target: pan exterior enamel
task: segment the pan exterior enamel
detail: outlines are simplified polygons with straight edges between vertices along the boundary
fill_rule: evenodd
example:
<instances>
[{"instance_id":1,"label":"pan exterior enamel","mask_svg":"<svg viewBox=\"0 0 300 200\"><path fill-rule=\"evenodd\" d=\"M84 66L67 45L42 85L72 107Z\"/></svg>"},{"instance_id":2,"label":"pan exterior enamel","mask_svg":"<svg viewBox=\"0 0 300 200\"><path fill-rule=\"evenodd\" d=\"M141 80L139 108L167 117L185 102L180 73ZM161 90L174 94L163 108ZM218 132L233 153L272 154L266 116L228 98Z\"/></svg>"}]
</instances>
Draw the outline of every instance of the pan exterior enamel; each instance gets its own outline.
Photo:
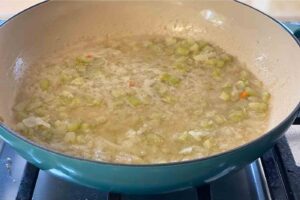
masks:
<instances>
[{"instance_id":1,"label":"pan exterior enamel","mask_svg":"<svg viewBox=\"0 0 300 200\"><path fill-rule=\"evenodd\" d=\"M166 192L185 188L210 182L239 169L257 158L276 143L293 121L299 108L300 92L296 84L300 79L300 70L299 47L289 34L273 21L260 13L236 2L200 2L175 3L167 2L123 3L75 2L47 2L33 8L8 21L0 30L0 116L4 118L6 125L0 124L0 137L13 147L24 158L38 167L64 179L102 190L137 194ZM71 43L79 39L93 39L96 35L109 33L117 35L122 34L125 30L129 31L123 34L139 34L145 32L151 33L169 31L176 35L188 35L192 37L201 37L218 44L247 63L270 87L273 97L273 105L269 131L261 137L251 142L233 150L202 159L167 164L137 165L114 164L92 161L73 157L49 150L34 143L7 128L14 122L10 118L15 89L18 87L18 78L21 72L32 60L55 50L68 47L62 44L66 41ZM214 13L215 18L206 18L206 13ZM184 23L178 23L180 17Z\"/></svg>"},{"instance_id":2,"label":"pan exterior enamel","mask_svg":"<svg viewBox=\"0 0 300 200\"><path fill-rule=\"evenodd\" d=\"M191 187L211 182L241 168L257 158L274 145L292 123L296 115L292 115L283 123L276 130L272 130L268 135L246 146L237 150L207 159L166 165L132 166L128 165L104 164L82 160L50 152L45 149L32 145L17 137L13 134L3 127L0 127L1 138L9 144L23 157L31 163L38 167L66 180L75 182L84 185L106 191L113 191L117 192L139 194L162 193Z\"/></svg>"}]
</instances>

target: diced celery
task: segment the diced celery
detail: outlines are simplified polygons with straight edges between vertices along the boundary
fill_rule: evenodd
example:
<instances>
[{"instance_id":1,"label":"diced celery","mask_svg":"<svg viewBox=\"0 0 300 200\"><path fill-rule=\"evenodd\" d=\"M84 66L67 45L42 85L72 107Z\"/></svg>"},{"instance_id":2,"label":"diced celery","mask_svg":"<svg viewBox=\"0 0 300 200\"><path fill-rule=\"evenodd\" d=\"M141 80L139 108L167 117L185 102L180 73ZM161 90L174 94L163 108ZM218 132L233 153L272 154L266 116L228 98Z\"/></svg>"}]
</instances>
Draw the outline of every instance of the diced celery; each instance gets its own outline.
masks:
<instances>
[{"instance_id":1,"label":"diced celery","mask_svg":"<svg viewBox=\"0 0 300 200\"><path fill-rule=\"evenodd\" d=\"M229 55L224 53L224 54L221 55L221 59L222 59L226 62L231 62L233 59L233 57Z\"/></svg>"},{"instance_id":2,"label":"diced celery","mask_svg":"<svg viewBox=\"0 0 300 200\"><path fill-rule=\"evenodd\" d=\"M68 143L72 143L75 142L76 136L77 135L73 132L67 132L64 138L64 141Z\"/></svg>"},{"instance_id":3,"label":"diced celery","mask_svg":"<svg viewBox=\"0 0 300 200\"><path fill-rule=\"evenodd\" d=\"M205 112L205 116L210 118L215 116L216 115L216 111L214 110L209 110Z\"/></svg>"},{"instance_id":4,"label":"diced celery","mask_svg":"<svg viewBox=\"0 0 300 200\"><path fill-rule=\"evenodd\" d=\"M230 95L228 92L223 91L220 95L219 98L225 101L229 101L231 96Z\"/></svg>"},{"instance_id":5,"label":"diced celery","mask_svg":"<svg viewBox=\"0 0 300 200\"><path fill-rule=\"evenodd\" d=\"M59 112L58 115L60 118L64 118L63 119L68 117L68 114L65 112Z\"/></svg>"},{"instance_id":6,"label":"diced celery","mask_svg":"<svg viewBox=\"0 0 300 200\"><path fill-rule=\"evenodd\" d=\"M234 101L240 100L239 99L239 97L240 93L237 89L236 87L232 87L231 94L230 92L231 96L231 100Z\"/></svg>"},{"instance_id":7,"label":"diced celery","mask_svg":"<svg viewBox=\"0 0 300 200\"><path fill-rule=\"evenodd\" d=\"M147 48L148 47L152 46L153 44L153 42L149 40L147 40L143 42L143 46Z\"/></svg>"},{"instance_id":8,"label":"diced celery","mask_svg":"<svg viewBox=\"0 0 300 200\"><path fill-rule=\"evenodd\" d=\"M34 111L38 116L42 116L47 114L47 110L43 107L40 107L34 110Z\"/></svg>"},{"instance_id":9,"label":"diced celery","mask_svg":"<svg viewBox=\"0 0 300 200\"><path fill-rule=\"evenodd\" d=\"M215 63L215 59L207 59L209 60L205 60L204 63L205 64L210 66L214 66Z\"/></svg>"},{"instance_id":10,"label":"diced celery","mask_svg":"<svg viewBox=\"0 0 300 200\"><path fill-rule=\"evenodd\" d=\"M196 39L190 38L186 38L188 39L185 39L187 46L191 46L195 44L196 44L198 43L194 40Z\"/></svg>"},{"instance_id":11,"label":"diced celery","mask_svg":"<svg viewBox=\"0 0 300 200\"><path fill-rule=\"evenodd\" d=\"M182 47L177 47L176 50L176 54L182 56L187 56L189 53L190 52L188 48Z\"/></svg>"},{"instance_id":12,"label":"diced celery","mask_svg":"<svg viewBox=\"0 0 300 200\"><path fill-rule=\"evenodd\" d=\"M21 132L26 131L27 127L21 122L20 122L16 124L16 131L20 131Z\"/></svg>"},{"instance_id":13,"label":"diced celery","mask_svg":"<svg viewBox=\"0 0 300 200\"><path fill-rule=\"evenodd\" d=\"M84 80L82 77L79 77L71 81L71 85L72 84L79 86L83 85L85 81Z\"/></svg>"},{"instance_id":14,"label":"diced celery","mask_svg":"<svg viewBox=\"0 0 300 200\"><path fill-rule=\"evenodd\" d=\"M75 122L72 122L67 125L67 129L69 132L73 132L78 131L81 127L81 122L77 122L79 121Z\"/></svg>"},{"instance_id":15,"label":"diced celery","mask_svg":"<svg viewBox=\"0 0 300 200\"><path fill-rule=\"evenodd\" d=\"M40 101L42 100L36 99L34 100L27 105L26 110L27 111L32 111L42 106L44 104Z\"/></svg>"},{"instance_id":16,"label":"diced celery","mask_svg":"<svg viewBox=\"0 0 300 200\"><path fill-rule=\"evenodd\" d=\"M258 87L262 87L263 86L263 82L258 80L253 80L253 84Z\"/></svg>"},{"instance_id":17,"label":"diced celery","mask_svg":"<svg viewBox=\"0 0 300 200\"><path fill-rule=\"evenodd\" d=\"M228 82L226 82L226 83L222 85L222 88L226 91L228 92L231 91L232 87L232 84Z\"/></svg>"},{"instance_id":18,"label":"diced celery","mask_svg":"<svg viewBox=\"0 0 300 200\"><path fill-rule=\"evenodd\" d=\"M57 128L64 130L66 129L66 123L65 123L60 120L56 120L54 123L54 126Z\"/></svg>"},{"instance_id":19,"label":"diced celery","mask_svg":"<svg viewBox=\"0 0 300 200\"><path fill-rule=\"evenodd\" d=\"M45 91L45 90L49 90L48 89L50 85L50 84L49 80L45 79L41 79L43 80L40 80L39 84L41 89Z\"/></svg>"},{"instance_id":20,"label":"diced celery","mask_svg":"<svg viewBox=\"0 0 300 200\"><path fill-rule=\"evenodd\" d=\"M188 132L184 132L184 133L180 135L177 139L183 141L187 140L189 137L189 136Z\"/></svg>"},{"instance_id":21,"label":"diced celery","mask_svg":"<svg viewBox=\"0 0 300 200\"><path fill-rule=\"evenodd\" d=\"M201 54L197 54L193 56L193 59L197 62L202 61L206 58L202 55L204 54L199 53Z\"/></svg>"},{"instance_id":22,"label":"diced celery","mask_svg":"<svg viewBox=\"0 0 300 200\"><path fill-rule=\"evenodd\" d=\"M82 143L85 143L85 137L82 135L77 135L76 138L76 142L84 144Z\"/></svg>"},{"instance_id":23,"label":"diced celery","mask_svg":"<svg viewBox=\"0 0 300 200\"><path fill-rule=\"evenodd\" d=\"M67 132L65 130L57 128L52 128L52 133L55 135L63 135Z\"/></svg>"},{"instance_id":24,"label":"diced celery","mask_svg":"<svg viewBox=\"0 0 300 200\"><path fill-rule=\"evenodd\" d=\"M241 110L233 110L235 111L230 112L228 116L229 120L234 121L232 122L237 122L241 121L246 117L245 113Z\"/></svg>"},{"instance_id":25,"label":"diced celery","mask_svg":"<svg viewBox=\"0 0 300 200\"><path fill-rule=\"evenodd\" d=\"M79 100L79 104L81 103L81 99L82 99L82 103L85 103L86 106L101 106L102 104L102 100L100 99L96 99L90 96L85 96L80 99L77 100ZM73 101L76 99L78 98L73 98L75 99Z\"/></svg>"},{"instance_id":26,"label":"diced celery","mask_svg":"<svg viewBox=\"0 0 300 200\"><path fill-rule=\"evenodd\" d=\"M212 145L211 141L208 139L203 142L203 146L206 148L210 148Z\"/></svg>"},{"instance_id":27,"label":"diced celery","mask_svg":"<svg viewBox=\"0 0 300 200\"><path fill-rule=\"evenodd\" d=\"M207 44L207 42L203 41L197 41L198 47L199 45L199 50L202 50Z\"/></svg>"},{"instance_id":28,"label":"diced celery","mask_svg":"<svg viewBox=\"0 0 300 200\"><path fill-rule=\"evenodd\" d=\"M200 125L202 128L209 129L213 128L214 124L215 123L211 120L206 119L202 121L201 121Z\"/></svg>"},{"instance_id":29,"label":"diced celery","mask_svg":"<svg viewBox=\"0 0 300 200\"><path fill-rule=\"evenodd\" d=\"M31 117L28 117L22 120L23 124L27 127L30 128L39 127L37 126L42 126L48 128L52 127L51 126L50 124L45 121L43 121L45 120L39 117L29 116Z\"/></svg>"},{"instance_id":30,"label":"diced celery","mask_svg":"<svg viewBox=\"0 0 300 200\"><path fill-rule=\"evenodd\" d=\"M49 130L43 130L45 131L39 130L40 136L44 141L49 142L49 139L50 141L53 135L53 132Z\"/></svg>"},{"instance_id":31,"label":"diced celery","mask_svg":"<svg viewBox=\"0 0 300 200\"><path fill-rule=\"evenodd\" d=\"M206 44L206 46L205 44L202 50L202 51L207 52L215 52L215 48L208 44Z\"/></svg>"},{"instance_id":32,"label":"diced celery","mask_svg":"<svg viewBox=\"0 0 300 200\"><path fill-rule=\"evenodd\" d=\"M99 124L103 124L107 122L108 118L107 120L107 117L103 116L100 116L95 119L97 126Z\"/></svg>"},{"instance_id":33,"label":"diced celery","mask_svg":"<svg viewBox=\"0 0 300 200\"><path fill-rule=\"evenodd\" d=\"M249 77L249 73L246 71L244 70L240 72L240 76L242 80L247 79Z\"/></svg>"},{"instance_id":34,"label":"diced celery","mask_svg":"<svg viewBox=\"0 0 300 200\"><path fill-rule=\"evenodd\" d=\"M79 57L78 56L75 60L75 65L79 65L84 66L82 65L87 65L91 62L86 59Z\"/></svg>"},{"instance_id":35,"label":"diced celery","mask_svg":"<svg viewBox=\"0 0 300 200\"><path fill-rule=\"evenodd\" d=\"M62 105L71 104L74 97L74 96L71 92L67 91L62 91L60 95L59 101Z\"/></svg>"},{"instance_id":36,"label":"diced celery","mask_svg":"<svg viewBox=\"0 0 300 200\"><path fill-rule=\"evenodd\" d=\"M129 96L127 96L127 100L129 104L135 107L136 107L142 104L142 102L138 97L131 95Z\"/></svg>"},{"instance_id":37,"label":"diced celery","mask_svg":"<svg viewBox=\"0 0 300 200\"><path fill-rule=\"evenodd\" d=\"M82 130L89 129L90 127L91 126L87 123L82 123L80 127Z\"/></svg>"},{"instance_id":38,"label":"diced celery","mask_svg":"<svg viewBox=\"0 0 300 200\"><path fill-rule=\"evenodd\" d=\"M21 120L27 117L28 115L28 113L20 111L21 112L17 112L16 115L17 119L20 120Z\"/></svg>"},{"instance_id":39,"label":"diced celery","mask_svg":"<svg viewBox=\"0 0 300 200\"><path fill-rule=\"evenodd\" d=\"M215 66L220 68L224 67L225 63L224 61L220 59L216 59L214 64Z\"/></svg>"},{"instance_id":40,"label":"diced celery","mask_svg":"<svg viewBox=\"0 0 300 200\"><path fill-rule=\"evenodd\" d=\"M186 147L188 148L184 148L179 151L179 154L187 154L192 153L193 149L193 147Z\"/></svg>"},{"instance_id":41,"label":"diced celery","mask_svg":"<svg viewBox=\"0 0 300 200\"><path fill-rule=\"evenodd\" d=\"M225 62L223 60L215 58L211 58L206 60L205 59L204 64L205 64L207 65L216 67L221 68L225 65Z\"/></svg>"},{"instance_id":42,"label":"diced celery","mask_svg":"<svg viewBox=\"0 0 300 200\"><path fill-rule=\"evenodd\" d=\"M194 43L190 48L189 50L193 52L197 52L199 49L199 45L196 43Z\"/></svg>"},{"instance_id":43,"label":"diced celery","mask_svg":"<svg viewBox=\"0 0 300 200\"><path fill-rule=\"evenodd\" d=\"M186 63L188 59L187 57L176 57L175 59L175 63L178 64L186 64Z\"/></svg>"},{"instance_id":44,"label":"diced celery","mask_svg":"<svg viewBox=\"0 0 300 200\"><path fill-rule=\"evenodd\" d=\"M250 102L248 105L249 109L252 110L256 111L257 112L266 112L268 108L268 104L267 104L263 102Z\"/></svg>"},{"instance_id":45,"label":"diced celery","mask_svg":"<svg viewBox=\"0 0 300 200\"><path fill-rule=\"evenodd\" d=\"M195 109L197 110L193 110L192 113L196 116L202 116L203 112L203 109ZM204 105L203 107L205 107ZM199 102L199 104L200 104L200 103Z\"/></svg>"},{"instance_id":46,"label":"diced celery","mask_svg":"<svg viewBox=\"0 0 300 200\"><path fill-rule=\"evenodd\" d=\"M248 94L250 96L256 96L257 94L257 92L251 88L250 87L246 87L245 90Z\"/></svg>"},{"instance_id":47,"label":"diced celery","mask_svg":"<svg viewBox=\"0 0 300 200\"><path fill-rule=\"evenodd\" d=\"M262 99L264 102L268 102L271 97L270 93L266 92L263 92L262 95Z\"/></svg>"},{"instance_id":48,"label":"diced celery","mask_svg":"<svg viewBox=\"0 0 300 200\"><path fill-rule=\"evenodd\" d=\"M248 97L248 100L251 102L255 102L259 101L259 98L255 96L252 96Z\"/></svg>"},{"instance_id":49,"label":"diced celery","mask_svg":"<svg viewBox=\"0 0 300 200\"><path fill-rule=\"evenodd\" d=\"M176 38L172 37L167 37L165 40L166 45L169 46L176 44L177 41Z\"/></svg>"},{"instance_id":50,"label":"diced celery","mask_svg":"<svg viewBox=\"0 0 300 200\"><path fill-rule=\"evenodd\" d=\"M204 131L195 130L192 130L188 131L188 134L192 136L192 138L198 140L199 141L205 136L207 136L208 132Z\"/></svg>"},{"instance_id":51,"label":"diced celery","mask_svg":"<svg viewBox=\"0 0 300 200\"><path fill-rule=\"evenodd\" d=\"M221 124L225 123L226 119L223 115L215 115L213 119L214 119L214 120L217 124Z\"/></svg>"},{"instance_id":52,"label":"diced celery","mask_svg":"<svg viewBox=\"0 0 300 200\"><path fill-rule=\"evenodd\" d=\"M182 39L178 41L178 45L176 46L184 47L185 48L189 48L190 44L190 43L191 42L186 39Z\"/></svg>"},{"instance_id":53,"label":"diced celery","mask_svg":"<svg viewBox=\"0 0 300 200\"><path fill-rule=\"evenodd\" d=\"M152 134L154 133L150 134L151 133L147 134L146 139L147 137L147 141L151 142L151 144L155 143L156 144L160 144L164 142L164 140L161 136L157 134Z\"/></svg>"},{"instance_id":54,"label":"diced celery","mask_svg":"<svg viewBox=\"0 0 300 200\"><path fill-rule=\"evenodd\" d=\"M75 66L77 71L80 73L86 73L87 67L86 65L78 65L76 66Z\"/></svg>"},{"instance_id":55,"label":"diced celery","mask_svg":"<svg viewBox=\"0 0 300 200\"><path fill-rule=\"evenodd\" d=\"M181 63L177 63L175 66L175 68L185 73L186 73L190 71L190 68L185 64Z\"/></svg>"},{"instance_id":56,"label":"diced celery","mask_svg":"<svg viewBox=\"0 0 300 200\"><path fill-rule=\"evenodd\" d=\"M28 102L23 101L19 103L14 106L13 109L18 112L23 111L24 111L28 103Z\"/></svg>"},{"instance_id":57,"label":"diced celery","mask_svg":"<svg viewBox=\"0 0 300 200\"><path fill-rule=\"evenodd\" d=\"M163 102L170 104L171 104L176 102L176 98L173 96L166 93L167 94L162 95L162 97L161 97Z\"/></svg>"},{"instance_id":58,"label":"diced celery","mask_svg":"<svg viewBox=\"0 0 300 200\"><path fill-rule=\"evenodd\" d=\"M242 90L246 87L247 83L246 85L247 81L240 80L235 83L235 84L237 88Z\"/></svg>"},{"instance_id":59,"label":"diced celery","mask_svg":"<svg viewBox=\"0 0 300 200\"><path fill-rule=\"evenodd\" d=\"M155 91L157 92L160 97L161 97L167 93L168 91L168 86L157 83L156 83L154 87Z\"/></svg>"},{"instance_id":60,"label":"diced celery","mask_svg":"<svg viewBox=\"0 0 300 200\"><path fill-rule=\"evenodd\" d=\"M113 106L116 107L120 107L124 105L125 104L124 99L125 98L119 97L113 100Z\"/></svg>"},{"instance_id":61,"label":"diced celery","mask_svg":"<svg viewBox=\"0 0 300 200\"><path fill-rule=\"evenodd\" d=\"M118 97L123 96L125 93L125 91L121 89L112 89L111 94L112 96L117 98Z\"/></svg>"},{"instance_id":62,"label":"diced celery","mask_svg":"<svg viewBox=\"0 0 300 200\"><path fill-rule=\"evenodd\" d=\"M64 83L68 82L72 80L72 76L68 74L61 74L60 76L60 80L63 84Z\"/></svg>"},{"instance_id":63,"label":"diced celery","mask_svg":"<svg viewBox=\"0 0 300 200\"><path fill-rule=\"evenodd\" d=\"M160 45L156 44L155 44L151 46L150 45L150 49L156 53L162 53L163 51L162 47Z\"/></svg>"},{"instance_id":64,"label":"diced celery","mask_svg":"<svg viewBox=\"0 0 300 200\"><path fill-rule=\"evenodd\" d=\"M70 105L71 106L77 106L81 105L81 101L82 102L80 98L74 97L76 98L70 99L65 99L65 103Z\"/></svg>"},{"instance_id":65,"label":"diced celery","mask_svg":"<svg viewBox=\"0 0 300 200\"><path fill-rule=\"evenodd\" d=\"M177 86L181 81L181 79L175 76L171 75L167 73L166 73L162 75L161 80L162 82L172 86Z\"/></svg>"},{"instance_id":66,"label":"diced celery","mask_svg":"<svg viewBox=\"0 0 300 200\"><path fill-rule=\"evenodd\" d=\"M91 100L90 103L89 101L87 105L90 106L95 106L100 107L102 104L102 100L96 99Z\"/></svg>"},{"instance_id":67,"label":"diced celery","mask_svg":"<svg viewBox=\"0 0 300 200\"><path fill-rule=\"evenodd\" d=\"M216 68L214 68L212 72L212 77L217 80L220 80L221 74L221 73L220 69Z\"/></svg>"},{"instance_id":68,"label":"diced celery","mask_svg":"<svg viewBox=\"0 0 300 200\"><path fill-rule=\"evenodd\" d=\"M82 123L80 126L80 130L84 132L84 133L88 133L92 130L89 129L91 128L89 124L87 123Z\"/></svg>"}]
</instances>

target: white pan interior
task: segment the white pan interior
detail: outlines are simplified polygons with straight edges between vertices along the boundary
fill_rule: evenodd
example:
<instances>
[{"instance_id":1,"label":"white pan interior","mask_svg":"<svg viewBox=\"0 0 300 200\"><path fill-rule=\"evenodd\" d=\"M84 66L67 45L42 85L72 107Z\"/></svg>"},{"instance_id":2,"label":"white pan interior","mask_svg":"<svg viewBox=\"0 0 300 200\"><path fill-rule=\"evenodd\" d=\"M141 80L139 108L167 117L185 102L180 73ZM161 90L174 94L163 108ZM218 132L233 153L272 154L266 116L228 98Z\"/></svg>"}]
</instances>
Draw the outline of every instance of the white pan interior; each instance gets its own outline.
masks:
<instances>
[{"instance_id":1,"label":"white pan interior","mask_svg":"<svg viewBox=\"0 0 300 200\"><path fill-rule=\"evenodd\" d=\"M65 49L71 44L77 43L81 40L92 40L103 37L110 36L149 34L166 34L178 36L185 36L204 39L218 45L247 64L249 68L257 77L263 81L272 94L270 125L270 130L290 114L299 102L300 98L300 91L298 85L300 78L300 48L293 38L283 28L266 16L242 4L231 1L194 1L132 2L105 2L97 1L91 2L73 1L71 2L50 2L44 3L27 11L12 19L0 29L0 115L9 126L13 121L11 110L14 100L15 92L22 77L22 74L30 64L41 57L58 50Z\"/></svg>"}]
</instances>

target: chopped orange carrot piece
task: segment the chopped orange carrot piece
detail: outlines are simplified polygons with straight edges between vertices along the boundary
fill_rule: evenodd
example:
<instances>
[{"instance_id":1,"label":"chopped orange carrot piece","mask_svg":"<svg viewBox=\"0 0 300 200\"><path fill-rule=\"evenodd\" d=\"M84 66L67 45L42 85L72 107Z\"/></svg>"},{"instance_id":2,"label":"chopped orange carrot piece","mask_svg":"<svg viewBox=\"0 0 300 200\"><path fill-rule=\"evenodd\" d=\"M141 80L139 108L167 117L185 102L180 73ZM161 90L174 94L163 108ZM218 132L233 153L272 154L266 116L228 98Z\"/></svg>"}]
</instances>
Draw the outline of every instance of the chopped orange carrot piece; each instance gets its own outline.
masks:
<instances>
[{"instance_id":1,"label":"chopped orange carrot piece","mask_svg":"<svg viewBox=\"0 0 300 200\"><path fill-rule=\"evenodd\" d=\"M244 91L240 93L240 99L245 99L250 95L245 91Z\"/></svg>"},{"instance_id":2,"label":"chopped orange carrot piece","mask_svg":"<svg viewBox=\"0 0 300 200\"><path fill-rule=\"evenodd\" d=\"M135 87L137 85L135 81L131 80L129 80L128 83L129 87Z\"/></svg>"}]
</instances>

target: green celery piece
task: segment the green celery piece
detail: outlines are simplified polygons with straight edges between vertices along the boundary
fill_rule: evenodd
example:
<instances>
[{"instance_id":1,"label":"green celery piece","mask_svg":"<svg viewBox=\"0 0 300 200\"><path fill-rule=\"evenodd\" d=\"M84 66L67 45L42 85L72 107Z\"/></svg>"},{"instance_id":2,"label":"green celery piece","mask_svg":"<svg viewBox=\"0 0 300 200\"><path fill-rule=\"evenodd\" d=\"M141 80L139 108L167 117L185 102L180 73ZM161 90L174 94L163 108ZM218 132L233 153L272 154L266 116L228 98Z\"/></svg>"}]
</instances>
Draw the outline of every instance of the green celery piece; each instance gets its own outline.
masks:
<instances>
[{"instance_id":1,"label":"green celery piece","mask_svg":"<svg viewBox=\"0 0 300 200\"><path fill-rule=\"evenodd\" d=\"M173 76L167 73L166 73L162 75L161 80L162 82L167 84L171 86L177 86L179 83L180 85L181 79L175 76Z\"/></svg>"}]
</instances>

